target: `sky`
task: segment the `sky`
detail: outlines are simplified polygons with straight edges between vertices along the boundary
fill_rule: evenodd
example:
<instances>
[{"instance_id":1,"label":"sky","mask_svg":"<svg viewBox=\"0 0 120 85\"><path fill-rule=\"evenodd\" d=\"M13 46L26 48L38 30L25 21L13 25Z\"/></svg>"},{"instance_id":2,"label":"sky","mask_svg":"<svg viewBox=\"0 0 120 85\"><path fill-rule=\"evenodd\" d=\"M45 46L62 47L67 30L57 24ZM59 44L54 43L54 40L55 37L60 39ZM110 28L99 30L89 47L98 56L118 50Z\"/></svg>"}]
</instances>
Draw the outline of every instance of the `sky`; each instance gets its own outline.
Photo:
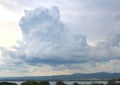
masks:
<instances>
[{"instance_id":1,"label":"sky","mask_svg":"<svg viewBox=\"0 0 120 85\"><path fill-rule=\"evenodd\" d=\"M86 73L105 72L109 72L116 73L120 72L120 58L120 4L120 0L114 0L116 1L110 0L30 0L32 1L26 0L0 0L0 77L15 76L37 76L60 75L67 75L77 73Z\"/></svg>"}]
</instances>

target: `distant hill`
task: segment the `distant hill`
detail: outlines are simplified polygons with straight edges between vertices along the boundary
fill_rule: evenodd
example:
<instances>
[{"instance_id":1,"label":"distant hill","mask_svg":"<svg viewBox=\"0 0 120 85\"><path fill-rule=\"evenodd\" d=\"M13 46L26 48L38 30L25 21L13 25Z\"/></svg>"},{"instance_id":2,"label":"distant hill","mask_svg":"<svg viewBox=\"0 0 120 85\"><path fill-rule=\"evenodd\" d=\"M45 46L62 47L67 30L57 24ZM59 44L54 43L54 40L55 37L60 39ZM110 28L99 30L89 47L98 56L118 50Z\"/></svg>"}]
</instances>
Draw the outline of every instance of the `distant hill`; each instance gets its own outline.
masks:
<instances>
[{"instance_id":1,"label":"distant hill","mask_svg":"<svg viewBox=\"0 0 120 85\"><path fill-rule=\"evenodd\" d=\"M82 74L76 73L78 74L69 75L72 77L73 75L74 78L83 79L107 79L120 78L120 73L110 73L104 72L100 72L98 73L94 73L86 74Z\"/></svg>"},{"instance_id":2,"label":"distant hill","mask_svg":"<svg viewBox=\"0 0 120 85\"><path fill-rule=\"evenodd\" d=\"M0 80L3 81L10 81L8 80L13 81L19 81L34 80L92 80L96 79L107 80L115 78L116 79L120 78L120 73L110 73L104 72L101 72L97 73L88 73L90 74L77 73L70 75L64 75L50 76L34 76L20 77L1 77Z\"/></svg>"}]
</instances>

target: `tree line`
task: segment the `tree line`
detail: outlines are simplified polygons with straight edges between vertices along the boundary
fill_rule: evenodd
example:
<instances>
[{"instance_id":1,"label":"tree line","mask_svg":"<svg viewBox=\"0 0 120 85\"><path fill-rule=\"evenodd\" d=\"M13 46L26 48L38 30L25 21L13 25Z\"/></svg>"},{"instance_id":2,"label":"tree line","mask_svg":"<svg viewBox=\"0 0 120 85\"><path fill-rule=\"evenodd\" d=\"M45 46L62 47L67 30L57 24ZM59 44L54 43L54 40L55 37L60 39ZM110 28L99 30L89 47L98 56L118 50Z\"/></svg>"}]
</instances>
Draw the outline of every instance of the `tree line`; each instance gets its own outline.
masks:
<instances>
[{"instance_id":1,"label":"tree line","mask_svg":"<svg viewBox=\"0 0 120 85\"><path fill-rule=\"evenodd\" d=\"M49 81L26 81L22 83L20 84L22 85L50 85ZM117 80L113 79L108 81L107 81L106 85L120 85L120 79ZM18 85L16 83L6 82L0 82L0 85ZM58 81L57 80L55 85L69 85L67 84L66 84L61 80ZM90 84L88 85L104 85L106 84L98 83L92 83ZM84 84L80 84L76 82L72 84L75 85L82 85ZM89 84L85 84L83 85L87 85Z\"/></svg>"}]
</instances>

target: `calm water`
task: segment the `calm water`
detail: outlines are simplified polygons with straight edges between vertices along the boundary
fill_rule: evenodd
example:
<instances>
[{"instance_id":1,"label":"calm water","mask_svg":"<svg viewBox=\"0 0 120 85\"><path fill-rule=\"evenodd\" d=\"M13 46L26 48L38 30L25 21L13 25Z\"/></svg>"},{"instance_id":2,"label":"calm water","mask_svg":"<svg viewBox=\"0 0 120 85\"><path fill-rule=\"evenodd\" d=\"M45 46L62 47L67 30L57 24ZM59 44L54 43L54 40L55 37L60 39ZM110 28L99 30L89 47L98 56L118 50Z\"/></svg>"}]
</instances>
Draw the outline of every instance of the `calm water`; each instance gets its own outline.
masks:
<instances>
[{"instance_id":1,"label":"calm water","mask_svg":"<svg viewBox=\"0 0 120 85\"><path fill-rule=\"evenodd\" d=\"M86 84L97 83L101 83L106 84L108 82L106 81L64 81L64 83L69 85L73 85L73 83L77 82L77 83L85 85L83 84ZM21 85L22 81L7 81L9 82L13 82L19 84L17 85ZM50 85L55 85L56 83L56 81L49 81Z\"/></svg>"}]
</instances>

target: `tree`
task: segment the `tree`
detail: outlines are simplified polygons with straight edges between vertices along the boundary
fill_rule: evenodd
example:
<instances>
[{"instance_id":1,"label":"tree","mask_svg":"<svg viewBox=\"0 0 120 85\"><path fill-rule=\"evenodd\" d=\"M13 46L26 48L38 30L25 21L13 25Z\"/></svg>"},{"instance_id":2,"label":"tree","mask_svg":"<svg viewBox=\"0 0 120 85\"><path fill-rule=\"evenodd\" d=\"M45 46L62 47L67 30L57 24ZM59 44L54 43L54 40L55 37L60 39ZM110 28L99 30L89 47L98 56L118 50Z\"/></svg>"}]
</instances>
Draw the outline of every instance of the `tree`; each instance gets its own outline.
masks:
<instances>
[{"instance_id":1,"label":"tree","mask_svg":"<svg viewBox=\"0 0 120 85\"><path fill-rule=\"evenodd\" d=\"M36 81L27 81L25 82L24 82L20 85L38 85L40 84Z\"/></svg>"},{"instance_id":2,"label":"tree","mask_svg":"<svg viewBox=\"0 0 120 85\"><path fill-rule=\"evenodd\" d=\"M0 82L0 85L18 85L16 83L4 82Z\"/></svg>"},{"instance_id":3,"label":"tree","mask_svg":"<svg viewBox=\"0 0 120 85\"><path fill-rule=\"evenodd\" d=\"M80 85L76 82L74 83L72 84L74 85Z\"/></svg>"},{"instance_id":4,"label":"tree","mask_svg":"<svg viewBox=\"0 0 120 85\"><path fill-rule=\"evenodd\" d=\"M120 78L118 80L120 85Z\"/></svg>"},{"instance_id":5,"label":"tree","mask_svg":"<svg viewBox=\"0 0 120 85\"><path fill-rule=\"evenodd\" d=\"M111 79L113 80L109 80L107 83L107 85L117 85L116 81L114 80L116 79Z\"/></svg>"},{"instance_id":6,"label":"tree","mask_svg":"<svg viewBox=\"0 0 120 85\"><path fill-rule=\"evenodd\" d=\"M103 85L105 84L99 83L93 83L90 85Z\"/></svg>"},{"instance_id":7,"label":"tree","mask_svg":"<svg viewBox=\"0 0 120 85\"><path fill-rule=\"evenodd\" d=\"M49 81L40 81L39 85L50 85Z\"/></svg>"},{"instance_id":8,"label":"tree","mask_svg":"<svg viewBox=\"0 0 120 85\"><path fill-rule=\"evenodd\" d=\"M68 85L66 84L61 80L59 81L58 82L57 80L56 85Z\"/></svg>"}]
</instances>

